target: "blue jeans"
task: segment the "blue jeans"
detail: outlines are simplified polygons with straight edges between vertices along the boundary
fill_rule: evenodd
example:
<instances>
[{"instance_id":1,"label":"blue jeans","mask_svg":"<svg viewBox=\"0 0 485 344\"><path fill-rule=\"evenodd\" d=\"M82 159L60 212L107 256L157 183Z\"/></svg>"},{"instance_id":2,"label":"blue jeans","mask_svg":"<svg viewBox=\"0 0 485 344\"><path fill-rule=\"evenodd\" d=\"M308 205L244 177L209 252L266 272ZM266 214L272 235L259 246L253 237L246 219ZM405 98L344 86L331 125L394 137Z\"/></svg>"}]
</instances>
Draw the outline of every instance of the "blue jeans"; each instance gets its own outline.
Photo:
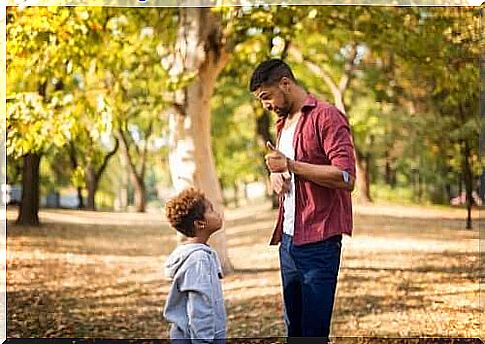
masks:
<instances>
[{"instance_id":1,"label":"blue jeans","mask_svg":"<svg viewBox=\"0 0 485 344\"><path fill-rule=\"evenodd\" d=\"M283 233L282 241L279 250L284 300L285 322L288 337L323 337L328 339L340 261L342 235L334 236L324 241L298 246L293 245L293 237Z\"/></svg>"}]
</instances>

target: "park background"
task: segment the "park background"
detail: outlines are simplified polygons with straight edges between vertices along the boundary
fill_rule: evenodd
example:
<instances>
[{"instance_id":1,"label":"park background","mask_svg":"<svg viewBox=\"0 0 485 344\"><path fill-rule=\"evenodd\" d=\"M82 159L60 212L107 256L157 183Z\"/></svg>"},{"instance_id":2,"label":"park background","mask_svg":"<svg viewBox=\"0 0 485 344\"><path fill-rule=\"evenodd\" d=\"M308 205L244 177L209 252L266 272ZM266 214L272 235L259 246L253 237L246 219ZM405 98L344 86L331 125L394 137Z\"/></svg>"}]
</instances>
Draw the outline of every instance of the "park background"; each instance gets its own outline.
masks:
<instances>
[{"instance_id":1,"label":"park background","mask_svg":"<svg viewBox=\"0 0 485 344\"><path fill-rule=\"evenodd\" d=\"M284 336L277 249L268 245L275 215L275 197L267 191L267 172L264 165L265 141L274 139L274 115L267 113L247 90L250 74L258 63L270 57L284 58L293 68L299 82L315 95L336 105L350 120L356 149L357 185L353 193L355 226L353 239L345 238L332 330L333 336L439 336L478 337L480 333L479 266L479 211L484 199L484 172L479 150L479 96L480 8L476 7L286 6L250 5L237 7L177 8L55 7L7 7L7 185L2 186L6 192L7 212L7 337L62 337L165 338L167 327L160 314L170 284L163 277L163 261L178 242L174 231L169 228L162 209L166 199L189 184L201 187L225 216L225 227L212 241L224 262L229 337Z\"/></svg>"}]
</instances>

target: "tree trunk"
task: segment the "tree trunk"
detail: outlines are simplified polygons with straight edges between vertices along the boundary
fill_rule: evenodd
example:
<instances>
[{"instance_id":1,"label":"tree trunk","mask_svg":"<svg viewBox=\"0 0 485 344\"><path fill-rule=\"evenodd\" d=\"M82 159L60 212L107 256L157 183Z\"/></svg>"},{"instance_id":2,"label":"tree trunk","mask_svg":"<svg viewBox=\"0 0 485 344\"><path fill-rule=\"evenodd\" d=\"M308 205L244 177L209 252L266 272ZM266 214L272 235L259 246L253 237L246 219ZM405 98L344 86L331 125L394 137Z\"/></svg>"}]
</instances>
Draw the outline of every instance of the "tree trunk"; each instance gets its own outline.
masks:
<instances>
[{"instance_id":1,"label":"tree trunk","mask_svg":"<svg viewBox=\"0 0 485 344\"><path fill-rule=\"evenodd\" d=\"M190 84L180 91L176 92L174 108L177 110L169 116L170 141L169 146L169 162L171 175L174 187L178 192L191 185L201 189L212 203L217 211L223 214L223 201L221 189L216 172L210 137L211 115L210 101L213 93L216 78L227 61L227 55L221 41L222 35L220 23L212 12L210 8L180 8L180 23L177 42L177 54L173 70L174 74L196 72L197 76ZM210 242L218 253L224 271L229 274L233 269L228 257L225 231L223 227L211 237Z\"/></svg>"},{"instance_id":2,"label":"tree trunk","mask_svg":"<svg viewBox=\"0 0 485 344\"><path fill-rule=\"evenodd\" d=\"M100 167L99 167L97 171L91 162L89 162L86 168L86 182L88 190L87 206L86 207L87 210L96 211L95 196L97 191L101 177L105 170L109 161L114 155L118 149L119 145L119 140L115 137L115 144L113 150L109 151L104 157Z\"/></svg>"},{"instance_id":3,"label":"tree trunk","mask_svg":"<svg viewBox=\"0 0 485 344\"><path fill-rule=\"evenodd\" d=\"M485 202L485 169L483 169L481 174L480 177L479 192L479 196L483 205Z\"/></svg>"},{"instance_id":4,"label":"tree trunk","mask_svg":"<svg viewBox=\"0 0 485 344\"><path fill-rule=\"evenodd\" d=\"M356 184L358 192L357 199L362 203L368 203L372 201L370 194L370 188L369 184L370 184L367 164L366 162L366 158L360 151L357 147L355 147L356 169Z\"/></svg>"},{"instance_id":5,"label":"tree trunk","mask_svg":"<svg viewBox=\"0 0 485 344\"><path fill-rule=\"evenodd\" d=\"M135 163L132 155L130 154L127 137L128 133L122 129L119 129L117 133L119 140L121 143L121 149L124 157L124 161L128 164L131 181L134 189L134 200L135 208L137 212L145 212L146 208L146 188L144 180L148 143L148 139L151 134L152 129L150 124L148 131L145 134L145 144L142 152L136 151L140 153L141 162L140 163L140 171L137 171Z\"/></svg>"},{"instance_id":6,"label":"tree trunk","mask_svg":"<svg viewBox=\"0 0 485 344\"><path fill-rule=\"evenodd\" d=\"M39 208L39 169L41 156L36 153L29 153L23 157L22 186L22 194L20 207L17 224L22 225L38 226L39 224L38 212Z\"/></svg>"},{"instance_id":7,"label":"tree trunk","mask_svg":"<svg viewBox=\"0 0 485 344\"><path fill-rule=\"evenodd\" d=\"M94 167L93 167L90 163L86 169L86 181L88 192L86 210L95 211L96 209L95 199L95 195L97 191L98 185L98 181Z\"/></svg>"},{"instance_id":8,"label":"tree trunk","mask_svg":"<svg viewBox=\"0 0 485 344\"><path fill-rule=\"evenodd\" d=\"M445 183L445 204L448 204L449 206L449 203L452 197L452 186L448 178L447 178ZM446 167L446 174L447 176L451 174L452 173L452 169L450 165L447 162Z\"/></svg>"},{"instance_id":9,"label":"tree trunk","mask_svg":"<svg viewBox=\"0 0 485 344\"><path fill-rule=\"evenodd\" d=\"M38 216L40 195L39 192L39 171L41 155L37 153L28 153L23 157L22 178L22 193L19 214L16 222L20 225L30 225L37 226L40 224ZM44 80L38 87L37 92L44 98L46 98L48 81Z\"/></svg>"},{"instance_id":10,"label":"tree trunk","mask_svg":"<svg viewBox=\"0 0 485 344\"><path fill-rule=\"evenodd\" d=\"M146 208L146 188L144 182L132 173L131 175L134 191L134 202L135 208L137 212L145 212Z\"/></svg>"},{"instance_id":11,"label":"tree trunk","mask_svg":"<svg viewBox=\"0 0 485 344\"><path fill-rule=\"evenodd\" d=\"M244 194L244 198L246 202L246 204L248 204L250 200L249 198L248 187L248 183L246 182L244 182L244 190L243 188Z\"/></svg>"},{"instance_id":12,"label":"tree trunk","mask_svg":"<svg viewBox=\"0 0 485 344\"><path fill-rule=\"evenodd\" d=\"M234 191L234 204L237 209L239 206L239 188L238 183L236 180L233 185Z\"/></svg>"},{"instance_id":13,"label":"tree trunk","mask_svg":"<svg viewBox=\"0 0 485 344\"><path fill-rule=\"evenodd\" d=\"M72 170L76 170L78 166L78 164L77 155L75 147L73 143L69 141L69 156ZM78 208L83 210L84 206L84 203L82 193L82 189L81 187L77 187Z\"/></svg>"},{"instance_id":14,"label":"tree trunk","mask_svg":"<svg viewBox=\"0 0 485 344\"><path fill-rule=\"evenodd\" d=\"M271 134L270 130L271 120L269 112L264 110L260 105L256 107L253 103L253 111L257 114L256 125L257 142L260 147L266 147L266 142L270 141L274 144L276 144L274 138ZM272 205L272 209L278 209L279 205L278 195L271 189L271 184L269 181L269 171L267 177L268 179L266 184L267 188L267 197L271 199ZM264 157L267 151L263 150L261 156L261 162L264 163Z\"/></svg>"},{"instance_id":15,"label":"tree trunk","mask_svg":"<svg viewBox=\"0 0 485 344\"><path fill-rule=\"evenodd\" d=\"M230 198L228 199L226 195L226 192L227 188L224 184L221 178L219 178L219 184L221 188L221 191L223 199L223 205L224 207L228 206L230 202Z\"/></svg>"},{"instance_id":16,"label":"tree trunk","mask_svg":"<svg viewBox=\"0 0 485 344\"><path fill-rule=\"evenodd\" d=\"M120 159L121 170L120 187L118 191L119 202L119 206L121 210L126 211L129 203L129 187L130 173L127 160L125 156L123 154L119 155Z\"/></svg>"},{"instance_id":17,"label":"tree trunk","mask_svg":"<svg viewBox=\"0 0 485 344\"><path fill-rule=\"evenodd\" d=\"M469 159L471 151L468 141L464 139L463 148L463 152L462 156L463 160L463 173L465 185L466 198L467 216L466 225L466 229L472 229L471 208L472 210L473 200L472 196L473 188L473 177Z\"/></svg>"},{"instance_id":18,"label":"tree trunk","mask_svg":"<svg viewBox=\"0 0 485 344\"><path fill-rule=\"evenodd\" d=\"M458 196L460 197L460 201L462 196L463 190L463 178L462 173L459 173L458 176L457 185L458 183Z\"/></svg>"},{"instance_id":19,"label":"tree trunk","mask_svg":"<svg viewBox=\"0 0 485 344\"><path fill-rule=\"evenodd\" d=\"M389 151L387 148L385 151L385 183L390 186L393 187L394 187L393 182L392 170Z\"/></svg>"},{"instance_id":20,"label":"tree trunk","mask_svg":"<svg viewBox=\"0 0 485 344\"><path fill-rule=\"evenodd\" d=\"M82 194L82 189L83 188L79 187L77 189L78 206L79 209L83 209L84 207L84 202Z\"/></svg>"}]
</instances>

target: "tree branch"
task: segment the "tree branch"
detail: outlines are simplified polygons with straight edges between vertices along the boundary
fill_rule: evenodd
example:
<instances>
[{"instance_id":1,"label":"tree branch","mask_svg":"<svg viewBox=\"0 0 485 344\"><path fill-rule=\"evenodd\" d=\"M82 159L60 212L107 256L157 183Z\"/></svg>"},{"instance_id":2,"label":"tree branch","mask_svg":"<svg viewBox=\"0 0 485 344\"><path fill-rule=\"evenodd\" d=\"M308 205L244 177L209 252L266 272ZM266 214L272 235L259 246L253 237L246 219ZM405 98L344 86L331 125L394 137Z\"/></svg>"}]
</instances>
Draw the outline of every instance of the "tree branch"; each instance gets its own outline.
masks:
<instances>
[{"instance_id":1,"label":"tree branch","mask_svg":"<svg viewBox=\"0 0 485 344\"><path fill-rule=\"evenodd\" d=\"M115 138L115 145L113 149L104 156L103 162L98 170L98 171L95 172L95 176L96 180L99 180L100 177L104 171L107 166L109 159L115 154L118 149L119 145L119 142L117 138Z\"/></svg>"},{"instance_id":2,"label":"tree branch","mask_svg":"<svg viewBox=\"0 0 485 344\"><path fill-rule=\"evenodd\" d=\"M304 57L302 53L298 49L291 45L288 50L294 59L301 63L305 64L309 70L318 75L321 75L328 87L329 87L334 98L334 102L336 107L346 115L345 105L343 101L343 94L329 73L312 61L308 57Z\"/></svg>"},{"instance_id":3,"label":"tree branch","mask_svg":"<svg viewBox=\"0 0 485 344\"><path fill-rule=\"evenodd\" d=\"M304 63L310 71L318 75L321 75L325 82L331 90L334 96L340 92L338 86L330 75L323 68L319 66L301 53L301 51L297 49L294 45L289 45L288 52L297 62Z\"/></svg>"},{"instance_id":4,"label":"tree branch","mask_svg":"<svg viewBox=\"0 0 485 344\"><path fill-rule=\"evenodd\" d=\"M170 104L177 113L178 114L183 117L185 117L186 113L185 113L183 105L174 101L172 102L170 102Z\"/></svg>"},{"instance_id":5,"label":"tree branch","mask_svg":"<svg viewBox=\"0 0 485 344\"><path fill-rule=\"evenodd\" d=\"M72 141L70 141L69 144L69 155L71 166L74 170L75 169L78 167L78 163L76 153L75 147Z\"/></svg>"},{"instance_id":6,"label":"tree branch","mask_svg":"<svg viewBox=\"0 0 485 344\"><path fill-rule=\"evenodd\" d=\"M131 155L129 151L128 143L125 135L123 129L122 130L121 127L117 131L117 136L118 136L121 143L121 148L125 156L128 163L129 168L133 175L135 175L137 179L138 177L136 169L136 168L133 161L133 157Z\"/></svg>"},{"instance_id":7,"label":"tree branch","mask_svg":"<svg viewBox=\"0 0 485 344\"><path fill-rule=\"evenodd\" d=\"M144 177L146 168L146 159L148 148L148 142L153 130L153 120L150 120L148 128L145 133L145 143L143 148L143 152L141 158L141 167L139 177L141 179Z\"/></svg>"},{"instance_id":8,"label":"tree branch","mask_svg":"<svg viewBox=\"0 0 485 344\"><path fill-rule=\"evenodd\" d=\"M356 64L355 60L357 55L357 43L353 42L351 46L351 50L347 58L344 68L344 72L340 80L338 88L341 94L342 93L343 94L347 88L349 84L355 70Z\"/></svg>"}]
</instances>

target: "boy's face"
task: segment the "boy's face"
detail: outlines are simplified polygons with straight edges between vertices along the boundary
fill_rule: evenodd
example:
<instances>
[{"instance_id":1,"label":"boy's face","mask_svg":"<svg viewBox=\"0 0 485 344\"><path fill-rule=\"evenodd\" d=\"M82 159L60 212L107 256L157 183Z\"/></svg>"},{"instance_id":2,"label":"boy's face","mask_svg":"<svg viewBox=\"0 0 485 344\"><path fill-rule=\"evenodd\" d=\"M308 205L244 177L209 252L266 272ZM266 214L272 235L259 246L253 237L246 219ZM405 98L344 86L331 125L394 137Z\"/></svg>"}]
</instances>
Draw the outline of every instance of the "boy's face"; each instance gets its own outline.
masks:
<instances>
[{"instance_id":1,"label":"boy's face","mask_svg":"<svg viewBox=\"0 0 485 344\"><path fill-rule=\"evenodd\" d=\"M211 233L212 233L218 230L222 227L223 221L221 216L218 212L214 210L212 203L210 201L206 200L206 209L204 215L204 219L206 224L205 229Z\"/></svg>"}]
</instances>

